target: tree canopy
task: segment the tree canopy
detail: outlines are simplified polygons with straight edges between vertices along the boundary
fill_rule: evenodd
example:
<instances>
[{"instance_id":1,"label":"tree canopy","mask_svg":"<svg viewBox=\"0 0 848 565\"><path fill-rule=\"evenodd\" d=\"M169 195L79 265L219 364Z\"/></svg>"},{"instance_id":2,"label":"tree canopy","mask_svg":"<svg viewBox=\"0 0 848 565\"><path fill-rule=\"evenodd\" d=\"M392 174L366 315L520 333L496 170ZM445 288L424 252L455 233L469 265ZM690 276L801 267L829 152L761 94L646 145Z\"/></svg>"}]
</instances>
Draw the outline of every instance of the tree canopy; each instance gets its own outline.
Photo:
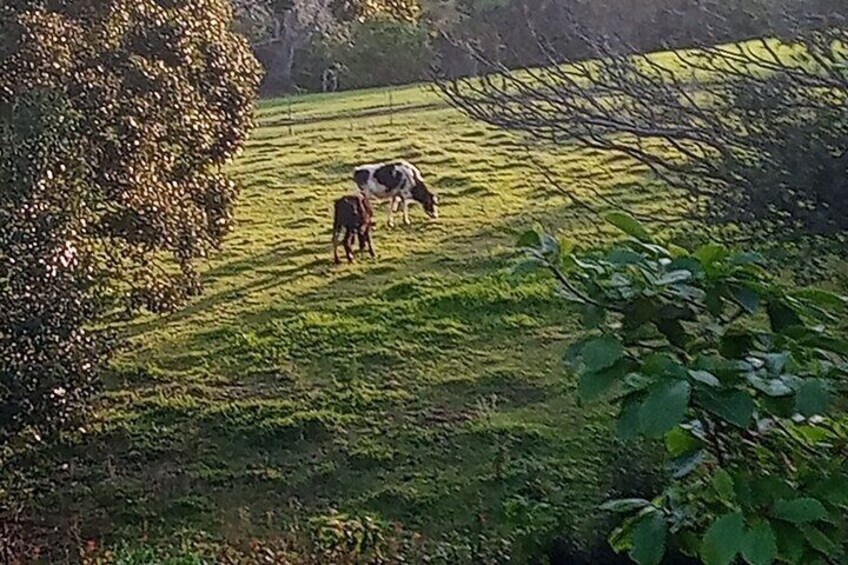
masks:
<instances>
[{"instance_id":1,"label":"tree canopy","mask_svg":"<svg viewBox=\"0 0 848 565\"><path fill-rule=\"evenodd\" d=\"M236 186L218 170L243 144L252 122L252 106L261 72L244 39L231 31L232 8L226 0L63 0L4 3L0 10L0 129L4 141L0 148L0 402L4 435L32 424L61 424L88 395L103 350L88 329L108 307L118 304L166 310L200 288L192 263L217 247L231 226Z\"/></svg>"}]
</instances>

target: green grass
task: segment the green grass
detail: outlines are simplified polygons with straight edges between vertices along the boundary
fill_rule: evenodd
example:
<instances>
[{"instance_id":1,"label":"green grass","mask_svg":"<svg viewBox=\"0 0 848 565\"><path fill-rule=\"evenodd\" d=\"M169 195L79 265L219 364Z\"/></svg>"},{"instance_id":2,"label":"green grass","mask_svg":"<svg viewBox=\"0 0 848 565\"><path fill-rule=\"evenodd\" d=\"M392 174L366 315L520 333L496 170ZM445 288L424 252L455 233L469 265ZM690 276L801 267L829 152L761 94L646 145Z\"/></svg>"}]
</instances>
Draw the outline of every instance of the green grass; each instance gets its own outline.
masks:
<instances>
[{"instance_id":1,"label":"green grass","mask_svg":"<svg viewBox=\"0 0 848 565\"><path fill-rule=\"evenodd\" d=\"M506 534L513 526L506 509L549 503L548 513L566 527L588 531L587 518L609 490L619 450L609 435L606 409L578 407L573 383L558 361L578 326L572 311L554 295L555 286L545 278L517 282L508 272L515 233L537 222L579 241L598 237L595 220L573 206L536 172L516 138L468 121L428 91L415 87L394 91L395 115L385 113L386 90L297 98L290 104L292 117L305 122L288 129L289 103L263 102L258 111L259 129L230 171L243 186L236 229L204 269L205 294L172 316L137 320L125 329L130 338L108 383L103 407L87 440L66 454L75 487L44 496L56 516L77 517L84 535L131 539L141 531L164 537L176 532L205 530L224 538L258 535L285 522L336 509L354 514L373 514L436 537L473 528L482 512L492 530ZM331 201L352 189L351 170L357 163L404 157L418 164L443 204L439 221L427 221L419 208L412 208L412 226L387 229L381 209L375 239L379 260L336 267L330 264ZM573 147L542 155L568 186L621 194L643 211L675 206L640 185L642 172L616 157Z\"/></svg>"}]
</instances>

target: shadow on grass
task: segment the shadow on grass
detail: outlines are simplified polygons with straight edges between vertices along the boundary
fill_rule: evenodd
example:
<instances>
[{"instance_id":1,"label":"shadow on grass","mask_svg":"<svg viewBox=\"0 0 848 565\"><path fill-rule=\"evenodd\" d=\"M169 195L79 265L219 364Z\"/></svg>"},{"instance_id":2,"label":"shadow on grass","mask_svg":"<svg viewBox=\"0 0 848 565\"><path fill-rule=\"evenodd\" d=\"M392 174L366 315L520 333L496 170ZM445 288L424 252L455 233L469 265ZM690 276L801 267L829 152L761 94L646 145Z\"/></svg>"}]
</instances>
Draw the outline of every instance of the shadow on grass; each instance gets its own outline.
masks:
<instances>
[{"instance_id":1,"label":"shadow on grass","mask_svg":"<svg viewBox=\"0 0 848 565\"><path fill-rule=\"evenodd\" d=\"M173 316L132 325L133 335L167 327L240 298L311 275L327 277L326 283L294 297L288 303L250 312L214 328L194 331L178 346L192 359L207 356L209 380L191 383L146 376L144 359L137 361L141 370L120 375L120 387L106 394L102 422L91 434L44 459L68 463L58 478L53 468L40 467L41 480L61 484L63 488L42 491L41 506L51 509L49 522L81 519L86 536L166 534L180 528L218 532L260 532L290 519L293 500L304 517L333 507L352 512L374 512L435 535L472 526L479 512L491 517L492 529L509 531L503 505L516 498L549 506L578 520L603 498L612 474L604 465L614 448L607 434L605 412L578 408L557 364L561 346L539 345L546 333L567 330L573 324L571 312L555 297L547 279L518 284L505 274L506 254L487 251L497 243L509 244L508 230L535 221L573 225L579 210L565 208L506 219L503 224L455 237L441 229L435 250L353 269L331 267L328 256L294 266L287 265L318 252L318 244L301 247L276 246L260 255L223 264L205 274L210 279L256 270L264 273L242 285L197 300ZM411 233L419 237L429 228L412 226Z\"/></svg>"}]
</instances>

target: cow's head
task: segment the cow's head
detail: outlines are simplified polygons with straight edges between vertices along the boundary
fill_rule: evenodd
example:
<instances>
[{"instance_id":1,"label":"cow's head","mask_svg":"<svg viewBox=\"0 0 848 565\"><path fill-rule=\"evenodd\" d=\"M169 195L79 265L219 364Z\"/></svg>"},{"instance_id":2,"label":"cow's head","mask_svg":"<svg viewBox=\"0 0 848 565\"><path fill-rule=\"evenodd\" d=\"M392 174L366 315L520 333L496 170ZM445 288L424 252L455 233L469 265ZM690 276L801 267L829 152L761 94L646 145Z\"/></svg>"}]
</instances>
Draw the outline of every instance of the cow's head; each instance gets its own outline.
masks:
<instances>
[{"instance_id":1,"label":"cow's head","mask_svg":"<svg viewBox=\"0 0 848 565\"><path fill-rule=\"evenodd\" d=\"M422 181L418 181L411 190L413 199L420 203L428 216L435 219L438 218L438 199L436 195L429 191Z\"/></svg>"}]
</instances>

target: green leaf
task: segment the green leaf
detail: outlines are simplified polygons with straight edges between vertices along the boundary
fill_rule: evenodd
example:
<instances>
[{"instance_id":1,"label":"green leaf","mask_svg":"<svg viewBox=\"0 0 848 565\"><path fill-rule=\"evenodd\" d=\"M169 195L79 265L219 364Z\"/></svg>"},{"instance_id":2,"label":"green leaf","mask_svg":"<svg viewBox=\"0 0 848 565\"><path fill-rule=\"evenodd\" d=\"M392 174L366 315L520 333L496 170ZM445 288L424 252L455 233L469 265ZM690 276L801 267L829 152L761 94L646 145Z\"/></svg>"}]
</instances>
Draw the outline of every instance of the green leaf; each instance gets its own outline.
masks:
<instances>
[{"instance_id":1,"label":"green leaf","mask_svg":"<svg viewBox=\"0 0 848 565\"><path fill-rule=\"evenodd\" d=\"M742 513L736 512L719 517L707 530L702 542L701 555L705 565L729 565L741 549L744 536L744 525Z\"/></svg>"},{"instance_id":2,"label":"green leaf","mask_svg":"<svg viewBox=\"0 0 848 565\"><path fill-rule=\"evenodd\" d=\"M611 548L617 553L622 553L631 547L632 531L633 528L632 519L625 519L622 524L614 529L613 530L608 537L608 542Z\"/></svg>"},{"instance_id":3,"label":"green leaf","mask_svg":"<svg viewBox=\"0 0 848 565\"><path fill-rule=\"evenodd\" d=\"M665 443L667 451L671 457L678 458L696 451L702 448L703 442L686 430L679 427L675 427L665 435Z\"/></svg>"},{"instance_id":4,"label":"green leaf","mask_svg":"<svg viewBox=\"0 0 848 565\"><path fill-rule=\"evenodd\" d=\"M772 525L777 537L778 549L778 553L782 560L789 563L800 563L803 557L806 546L805 540L802 532L797 528L789 524L775 521Z\"/></svg>"},{"instance_id":5,"label":"green leaf","mask_svg":"<svg viewBox=\"0 0 848 565\"><path fill-rule=\"evenodd\" d=\"M581 269L588 271L596 275L601 276L606 273L606 269L593 260L583 260L572 254L571 258L574 264ZM589 272L584 274L590 274Z\"/></svg>"},{"instance_id":6,"label":"green leaf","mask_svg":"<svg viewBox=\"0 0 848 565\"><path fill-rule=\"evenodd\" d=\"M637 264L643 261L645 257L641 254L627 248L616 248L611 251L607 257L607 261L613 264L624 266Z\"/></svg>"},{"instance_id":7,"label":"green leaf","mask_svg":"<svg viewBox=\"0 0 848 565\"><path fill-rule=\"evenodd\" d=\"M830 403L830 395L825 383L820 379L806 379L797 390L795 399L797 411L804 416L807 417L826 414Z\"/></svg>"},{"instance_id":8,"label":"green leaf","mask_svg":"<svg viewBox=\"0 0 848 565\"><path fill-rule=\"evenodd\" d=\"M606 317L606 310L593 304L584 304L581 309L582 319L584 327L591 329L597 329L602 324Z\"/></svg>"},{"instance_id":9,"label":"green leaf","mask_svg":"<svg viewBox=\"0 0 848 565\"><path fill-rule=\"evenodd\" d=\"M641 406L635 398L631 398L626 401L623 406L616 422L616 435L623 440L632 440L637 438L639 434L639 417Z\"/></svg>"},{"instance_id":10,"label":"green leaf","mask_svg":"<svg viewBox=\"0 0 848 565\"><path fill-rule=\"evenodd\" d=\"M720 387L721 385L720 380L711 373L707 371L697 370L689 370L689 374L692 379L696 381L706 385L710 387Z\"/></svg>"},{"instance_id":11,"label":"green leaf","mask_svg":"<svg viewBox=\"0 0 848 565\"><path fill-rule=\"evenodd\" d=\"M774 502L783 499L791 499L795 494L794 489L783 479L773 476L761 476L752 480L751 485L753 502L759 506L771 505Z\"/></svg>"},{"instance_id":12,"label":"green leaf","mask_svg":"<svg viewBox=\"0 0 848 565\"><path fill-rule=\"evenodd\" d=\"M751 421L756 406L754 402L748 394L742 391L734 391L734 392L722 394L715 393L700 395L699 400L703 407L725 421L743 429L748 427Z\"/></svg>"},{"instance_id":13,"label":"green leaf","mask_svg":"<svg viewBox=\"0 0 848 565\"><path fill-rule=\"evenodd\" d=\"M803 326L803 322L794 310L784 302L773 300L768 303L767 307L767 311L772 330L777 333L781 333L790 328L799 326Z\"/></svg>"},{"instance_id":14,"label":"green leaf","mask_svg":"<svg viewBox=\"0 0 848 565\"><path fill-rule=\"evenodd\" d=\"M693 255L705 266L709 266L728 257L728 251L722 246L715 244L707 244L698 248Z\"/></svg>"},{"instance_id":15,"label":"green leaf","mask_svg":"<svg viewBox=\"0 0 848 565\"><path fill-rule=\"evenodd\" d=\"M623 499L613 500L606 502L600 506L600 510L621 513L631 513L646 507L651 504L648 500L635 498L628 499Z\"/></svg>"},{"instance_id":16,"label":"green leaf","mask_svg":"<svg viewBox=\"0 0 848 565\"><path fill-rule=\"evenodd\" d=\"M692 272L685 270L676 270L665 274L656 281L656 284L662 286L677 284L688 281L692 279Z\"/></svg>"},{"instance_id":17,"label":"green leaf","mask_svg":"<svg viewBox=\"0 0 848 565\"><path fill-rule=\"evenodd\" d=\"M750 475L745 472L734 472L732 476L734 483L734 489L738 503L745 509L750 509L753 505L753 497L751 480Z\"/></svg>"},{"instance_id":18,"label":"green leaf","mask_svg":"<svg viewBox=\"0 0 848 565\"><path fill-rule=\"evenodd\" d=\"M668 377L682 380L686 378L688 374L686 368L680 363L668 355L661 353L653 353L644 358L641 370L644 374L653 376Z\"/></svg>"},{"instance_id":19,"label":"green leaf","mask_svg":"<svg viewBox=\"0 0 848 565\"><path fill-rule=\"evenodd\" d=\"M752 314L756 312L760 304L760 297L758 292L746 286L730 286L730 292L734 299L747 313Z\"/></svg>"},{"instance_id":20,"label":"green leaf","mask_svg":"<svg viewBox=\"0 0 848 565\"><path fill-rule=\"evenodd\" d=\"M848 297L842 296L825 290L814 288L806 288L793 293L792 296L801 299L806 300L822 307L845 307L848 302Z\"/></svg>"},{"instance_id":21,"label":"green leaf","mask_svg":"<svg viewBox=\"0 0 848 565\"><path fill-rule=\"evenodd\" d=\"M747 531L743 540L741 550L743 558L751 565L769 565L774 562L777 556L777 542L775 534L773 530L768 522L762 522Z\"/></svg>"},{"instance_id":22,"label":"green leaf","mask_svg":"<svg viewBox=\"0 0 848 565\"><path fill-rule=\"evenodd\" d=\"M724 335L721 338L719 350L722 356L731 359L742 359L746 357L754 346L754 337L752 334L740 329L731 329Z\"/></svg>"},{"instance_id":23,"label":"green leaf","mask_svg":"<svg viewBox=\"0 0 848 565\"><path fill-rule=\"evenodd\" d=\"M715 287L708 289L704 301L706 308L712 315L718 317L723 313L724 307L724 302L722 296L722 287Z\"/></svg>"},{"instance_id":24,"label":"green leaf","mask_svg":"<svg viewBox=\"0 0 848 565\"><path fill-rule=\"evenodd\" d=\"M604 216L605 220L627 234L642 242L649 243L653 242L653 239L645 228L636 219L629 215L621 212L611 212Z\"/></svg>"},{"instance_id":25,"label":"green leaf","mask_svg":"<svg viewBox=\"0 0 848 565\"><path fill-rule=\"evenodd\" d=\"M646 436L656 438L660 437L680 423L685 418L688 408L690 392L689 382L677 380L673 381L662 382L649 393L641 407L639 417L641 430Z\"/></svg>"},{"instance_id":26,"label":"green leaf","mask_svg":"<svg viewBox=\"0 0 848 565\"><path fill-rule=\"evenodd\" d=\"M534 230L530 230L523 233L517 240L517 247L522 248L526 248L537 249L541 247L542 242L540 234Z\"/></svg>"},{"instance_id":27,"label":"green leaf","mask_svg":"<svg viewBox=\"0 0 848 565\"><path fill-rule=\"evenodd\" d=\"M848 341L827 336L821 335L811 335L806 337L802 341L803 345L839 354L844 356L848 356Z\"/></svg>"},{"instance_id":28,"label":"green leaf","mask_svg":"<svg viewBox=\"0 0 848 565\"><path fill-rule=\"evenodd\" d=\"M793 417L797 413L794 404L794 398L790 395L782 397L773 397L765 396L760 399L760 406L764 415L775 416L781 418L788 419Z\"/></svg>"},{"instance_id":29,"label":"green leaf","mask_svg":"<svg viewBox=\"0 0 848 565\"><path fill-rule=\"evenodd\" d=\"M730 360L724 359L718 356L708 355L703 355L697 357L692 366L693 369L708 371L714 375L721 381L723 385L730 385L739 383L745 375L755 369L749 362L742 360Z\"/></svg>"},{"instance_id":30,"label":"green leaf","mask_svg":"<svg viewBox=\"0 0 848 565\"><path fill-rule=\"evenodd\" d=\"M808 524L799 526L805 538L814 549L830 557L834 557L840 549L820 530Z\"/></svg>"},{"instance_id":31,"label":"green leaf","mask_svg":"<svg viewBox=\"0 0 848 565\"><path fill-rule=\"evenodd\" d=\"M704 463L705 453L702 449L691 454L675 459L670 463L669 468L674 479L680 479L688 475Z\"/></svg>"},{"instance_id":32,"label":"green leaf","mask_svg":"<svg viewBox=\"0 0 848 565\"><path fill-rule=\"evenodd\" d=\"M594 401L609 391L615 383L621 380L629 371L631 367L631 363L624 359L621 359L613 366L597 372L587 372L582 375L578 385L578 393L581 399L586 402Z\"/></svg>"},{"instance_id":33,"label":"green leaf","mask_svg":"<svg viewBox=\"0 0 848 565\"><path fill-rule=\"evenodd\" d=\"M579 368L583 349L590 340L586 338L584 338L574 342L568 346L563 356L563 362L570 371L577 371Z\"/></svg>"},{"instance_id":34,"label":"green leaf","mask_svg":"<svg viewBox=\"0 0 848 565\"><path fill-rule=\"evenodd\" d=\"M765 379L752 375L748 377L749 383L757 390L770 397L776 398L788 396L793 393L792 389L781 379Z\"/></svg>"},{"instance_id":35,"label":"green leaf","mask_svg":"<svg viewBox=\"0 0 848 565\"><path fill-rule=\"evenodd\" d=\"M733 480L730 475L726 470L720 468L712 477L712 483L713 487L723 501L730 502L735 498L734 485Z\"/></svg>"},{"instance_id":36,"label":"green leaf","mask_svg":"<svg viewBox=\"0 0 848 565\"><path fill-rule=\"evenodd\" d=\"M813 498L798 498L790 500L779 500L774 504L773 511L774 517L781 519L794 524L801 524L813 522L824 519L828 516L827 511L823 505L817 500Z\"/></svg>"},{"instance_id":37,"label":"green leaf","mask_svg":"<svg viewBox=\"0 0 848 565\"><path fill-rule=\"evenodd\" d=\"M548 261L553 264L558 264L561 258L562 250L561 246L558 240L547 234L543 234L541 238L541 252Z\"/></svg>"},{"instance_id":38,"label":"green leaf","mask_svg":"<svg viewBox=\"0 0 848 565\"><path fill-rule=\"evenodd\" d=\"M842 475L835 475L816 485L812 492L818 497L833 505L843 505L848 503L848 476Z\"/></svg>"},{"instance_id":39,"label":"green leaf","mask_svg":"<svg viewBox=\"0 0 848 565\"><path fill-rule=\"evenodd\" d=\"M669 271L685 270L690 272L694 275L702 273L703 269L701 263L694 257L687 255L675 259L666 266Z\"/></svg>"},{"instance_id":40,"label":"green leaf","mask_svg":"<svg viewBox=\"0 0 848 565\"><path fill-rule=\"evenodd\" d=\"M665 554L666 548L667 525L662 515L655 511L640 521L635 527L632 534L632 548L629 554L632 560L641 565L658 565Z\"/></svg>"},{"instance_id":41,"label":"green leaf","mask_svg":"<svg viewBox=\"0 0 848 565\"><path fill-rule=\"evenodd\" d=\"M625 352L622 344L614 338L607 336L603 336L586 342L582 350L582 358L588 372L597 372L612 366L623 357Z\"/></svg>"},{"instance_id":42,"label":"green leaf","mask_svg":"<svg viewBox=\"0 0 848 565\"><path fill-rule=\"evenodd\" d=\"M657 329L674 345L682 349L686 349L691 338L686 332L685 328L679 321L671 319L663 319L656 322Z\"/></svg>"},{"instance_id":43,"label":"green leaf","mask_svg":"<svg viewBox=\"0 0 848 565\"><path fill-rule=\"evenodd\" d=\"M771 353L765 355L765 361L768 372L773 375L778 376L782 373L790 357L789 353L784 352L782 353Z\"/></svg>"}]
</instances>

